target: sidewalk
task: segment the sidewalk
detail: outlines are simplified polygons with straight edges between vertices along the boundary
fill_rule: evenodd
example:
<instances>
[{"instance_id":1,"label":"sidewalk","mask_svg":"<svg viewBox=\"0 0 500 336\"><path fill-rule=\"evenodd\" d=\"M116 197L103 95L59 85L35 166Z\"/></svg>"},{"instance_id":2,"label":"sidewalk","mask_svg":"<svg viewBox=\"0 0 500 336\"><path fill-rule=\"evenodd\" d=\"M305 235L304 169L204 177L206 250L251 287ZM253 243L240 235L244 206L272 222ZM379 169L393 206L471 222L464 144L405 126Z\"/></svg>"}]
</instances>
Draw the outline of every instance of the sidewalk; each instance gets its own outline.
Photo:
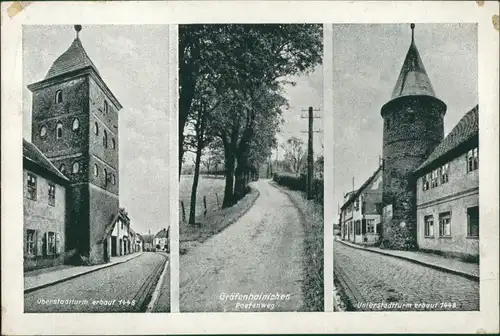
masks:
<instances>
[{"instance_id":1,"label":"sidewalk","mask_svg":"<svg viewBox=\"0 0 500 336\"><path fill-rule=\"evenodd\" d=\"M463 276L473 280L479 281L479 264L470 263L464 262L458 259L446 258L441 256L423 252L413 251L387 250L374 247L366 247L349 242L343 241L336 237L336 241L355 248L365 250L398 258L447 272Z\"/></svg>"},{"instance_id":2,"label":"sidewalk","mask_svg":"<svg viewBox=\"0 0 500 336\"><path fill-rule=\"evenodd\" d=\"M70 266L66 267L56 266L53 271L50 271L41 273L37 270L30 272L24 273L24 293L28 293L33 291L39 289L65 281L86 274L105 268L125 262L139 256L144 252L138 252L133 254L117 257L112 257L110 261L105 264L86 266Z\"/></svg>"}]
</instances>

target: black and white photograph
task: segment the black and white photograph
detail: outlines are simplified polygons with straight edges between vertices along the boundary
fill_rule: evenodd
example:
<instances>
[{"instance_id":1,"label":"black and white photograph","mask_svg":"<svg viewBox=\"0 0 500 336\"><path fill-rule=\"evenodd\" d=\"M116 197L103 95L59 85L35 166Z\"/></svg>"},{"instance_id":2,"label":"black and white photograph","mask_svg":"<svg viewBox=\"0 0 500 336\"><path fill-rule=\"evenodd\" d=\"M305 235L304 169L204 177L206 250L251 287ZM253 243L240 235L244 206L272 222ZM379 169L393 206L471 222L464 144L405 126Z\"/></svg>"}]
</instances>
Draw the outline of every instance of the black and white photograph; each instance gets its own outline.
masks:
<instances>
[{"instance_id":1,"label":"black and white photograph","mask_svg":"<svg viewBox=\"0 0 500 336\"><path fill-rule=\"evenodd\" d=\"M319 24L221 24L217 25L179 25L179 233L180 245L179 278L180 290L179 303L181 312L264 312L287 311L324 311L323 234L323 67L323 26Z\"/></svg>"},{"instance_id":2,"label":"black and white photograph","mask_svg":"<svg viewBox=\"0 0 500 336\"><path fill-rule=\"evenodd\" d=\"M143 312L158 309L169 312L170 303L169 239L168 190L167 105L168 85L168 26L78 25L23 26L23 127L24 309L26 313L73 312Z\"/></svg>"},{"instance_id":3,"label":"black and white photograph","mask_svg":"<svg viewBox=\"0 0 500 336\"><path fill-rule=\"evenodd\" d=\"M336 309L343 311L479 311L479 119L478 90L478 39L477 23L409 24L357 24L333 25L334 159L334 196L338 211L334 229L334 282Z\"/></svg>"}]
</instances>

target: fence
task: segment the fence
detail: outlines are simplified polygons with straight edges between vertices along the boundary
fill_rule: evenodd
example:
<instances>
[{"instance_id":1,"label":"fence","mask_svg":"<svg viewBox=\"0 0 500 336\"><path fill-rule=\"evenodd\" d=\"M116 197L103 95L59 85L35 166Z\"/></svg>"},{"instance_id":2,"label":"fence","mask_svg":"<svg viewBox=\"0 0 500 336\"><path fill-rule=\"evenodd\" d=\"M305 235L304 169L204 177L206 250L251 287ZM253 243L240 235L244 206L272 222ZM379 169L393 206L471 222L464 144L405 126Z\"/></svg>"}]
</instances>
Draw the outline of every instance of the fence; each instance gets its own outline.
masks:
<instances>
[{"instance_id":1,"label":"fence","mask_svg":"<svg viewBox=\"0 0 500 336\"><path fill-rule=\"evenodd\" d=\"M208 213L216 211L222 209L223 194L215 192L204 195L197 195L196 206L196 218L206 217ZM187 222L189 218L190 206L190 198L183 198L185 199L180 199L179 204L180 208L179 212L180 216L180 220L183 222Z\"/></svg>"}]
</instances>

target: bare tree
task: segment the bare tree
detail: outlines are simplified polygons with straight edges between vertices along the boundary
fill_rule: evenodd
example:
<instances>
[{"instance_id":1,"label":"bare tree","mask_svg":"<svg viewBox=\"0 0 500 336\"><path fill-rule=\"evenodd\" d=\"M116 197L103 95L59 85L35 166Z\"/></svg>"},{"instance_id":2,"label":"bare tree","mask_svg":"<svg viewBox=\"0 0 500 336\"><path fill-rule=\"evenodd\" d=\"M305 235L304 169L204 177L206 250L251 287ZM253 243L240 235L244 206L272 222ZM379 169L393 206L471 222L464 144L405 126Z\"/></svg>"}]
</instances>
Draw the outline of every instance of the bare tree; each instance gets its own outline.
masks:
<instances>
[{"instance_id":1,"label":"bare tree","mask_svg":"<svg viewBox=\"0 0 500 336\"><path fill-rule=\"evenodd\" d=\"M294 136L289 138L284 145L285 153L284 157L292 169L294 173L298 174L302 165L305 152L304 147L304 142L300 139Z\"/></svg>"}]
</instances>

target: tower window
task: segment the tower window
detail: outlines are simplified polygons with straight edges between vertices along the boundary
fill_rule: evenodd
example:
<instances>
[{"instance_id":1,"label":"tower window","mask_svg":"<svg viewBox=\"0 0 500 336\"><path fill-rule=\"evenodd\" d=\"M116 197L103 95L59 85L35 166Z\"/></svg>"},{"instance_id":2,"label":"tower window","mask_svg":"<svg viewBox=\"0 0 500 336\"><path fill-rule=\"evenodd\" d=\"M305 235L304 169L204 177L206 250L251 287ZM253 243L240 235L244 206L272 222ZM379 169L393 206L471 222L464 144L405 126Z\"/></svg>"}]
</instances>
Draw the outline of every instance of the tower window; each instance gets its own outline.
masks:
<instances>
[{"instance_id":1,"label":"tower window","mask_svg":"<svg viewBox=\"0 0 500 336\"><path fill-rule=\"evenodd\" d=\"M77 131L79 128L79 119L77 118L76 117L73 121L72 129L73 131Z\"/></svg>"},{"instance_id":2,"label":"tower window","mask_svg":"<svg viewBox=\"0 0 500 336\"><path fill-rule=\"evenodd\" d=\"M103 144L104 148L107 148L107 133L105 129L103 132Z\"/></svg>"},{"instance_id":3,"label":"tower window","mask_svg":"<svg viewBox=\"0 0 500 336\"><path fill-rule=\"evenodd\" d=\"M58 139L62 138L63 132L63 126L61 122L58 122L56 126L56 138Z\"/></svg>"},{"instance_id":4,"label":"tower window","mask_svg":"<svg viewBox=\"0 0 500 336\"><path fill-rule=\"evenodd\" d=\"M111 141L112 149L116 149L116 144L115 139L112 139Z\"/></svg>"},{"instance_id":5,"label":"tower window","mask_svg":"<svg viewBox=\"0 0 500 336\"><path fill-rule=\"evenodd\" d=\"M105 185L107 185L108 179L108 174L106 169L104 169L104 177Z\"/></svg>"},{"instance_id":6,"label":"tower window","mask_svg":"<svg viewBox=\"0 0 500 336\"><path fill-rule=\"evenodd\" d=\"M108 112L108 104L106 100L104 102L104 113L107 114Z\"/></svg>"},{"instance_id":7,"label":"tower window","mask_svg":"<svg viewBox=\"0 0 500 336\"><path fill-rule=\"evenodd\" d=\"M99 131L98 123L96 121L94 124L94 131L95 135L98 135Z\"/></svg>"},{"instance_id":8,"label":"tower window","mask_svg":"<svg viewBox=\"0 0 500 336\"><path fill-rule=\"evenodd\" d=\"M47 134L47 128L46 126L42 126L40 130L40 135L41 137L45 137Z\"/></svg>"},{"instance_id":9,"label":"tower window","mask_svg":"<svg viewBox=\"0 0 500 336\"><path fill-rule=\"evenodd\" d=\"M78 173L80 168L79 163L77 162L75 162L72 167L72 172L74 173Z\"/></svg>"},{"instance_id":10,"label":"tower window","mask_svg":"<svg viewBox=\"0 0 500 336\"><path fill-rule=\"evenodd\" d=\"M59 168L59 171L64 174L65 172L65 165L63 164L61 164Z\"/></svg>"},{"instance_id":11,"label":"tower window","mask_svg":"<svg viewBox=\"0 0 500 336\"><path fill-rule=\"evenodd\" d=\"M389 118L387 118L386 125L387 125L387 129L390 129L391 125L391 119Z\"/></svg>"},{"instance_id":12,"label":"tower window","mask_svg":"<svg viewBox=\"0 0 500 336\"><path fill-rule=\"evenodd\" d=\"M97 176L99 175L99 171L98 166L97 164L94 164L94 176L98 177Z\"/></svg>"},{"instance_id":13,"label":"tower window","mask_svg":"<svg viewBox=\"0 0 500 336\"><path fill-rule=\"evenodd\" d=\"M115 175L113 174L111 174L111 180L113 185L117 184L116 183Z\"/></svg>"},{"instance_id":14,"label":"tower window","mask_svg":"<svg viewBox=\"0 0 500 336\"><path fill-rule=\"evenodd\" d=\"M56 90L55 99L55 103L62 103L63 101L63 95L62 90L58 90L57 92Z\"/></svg>"}]
</instances>

